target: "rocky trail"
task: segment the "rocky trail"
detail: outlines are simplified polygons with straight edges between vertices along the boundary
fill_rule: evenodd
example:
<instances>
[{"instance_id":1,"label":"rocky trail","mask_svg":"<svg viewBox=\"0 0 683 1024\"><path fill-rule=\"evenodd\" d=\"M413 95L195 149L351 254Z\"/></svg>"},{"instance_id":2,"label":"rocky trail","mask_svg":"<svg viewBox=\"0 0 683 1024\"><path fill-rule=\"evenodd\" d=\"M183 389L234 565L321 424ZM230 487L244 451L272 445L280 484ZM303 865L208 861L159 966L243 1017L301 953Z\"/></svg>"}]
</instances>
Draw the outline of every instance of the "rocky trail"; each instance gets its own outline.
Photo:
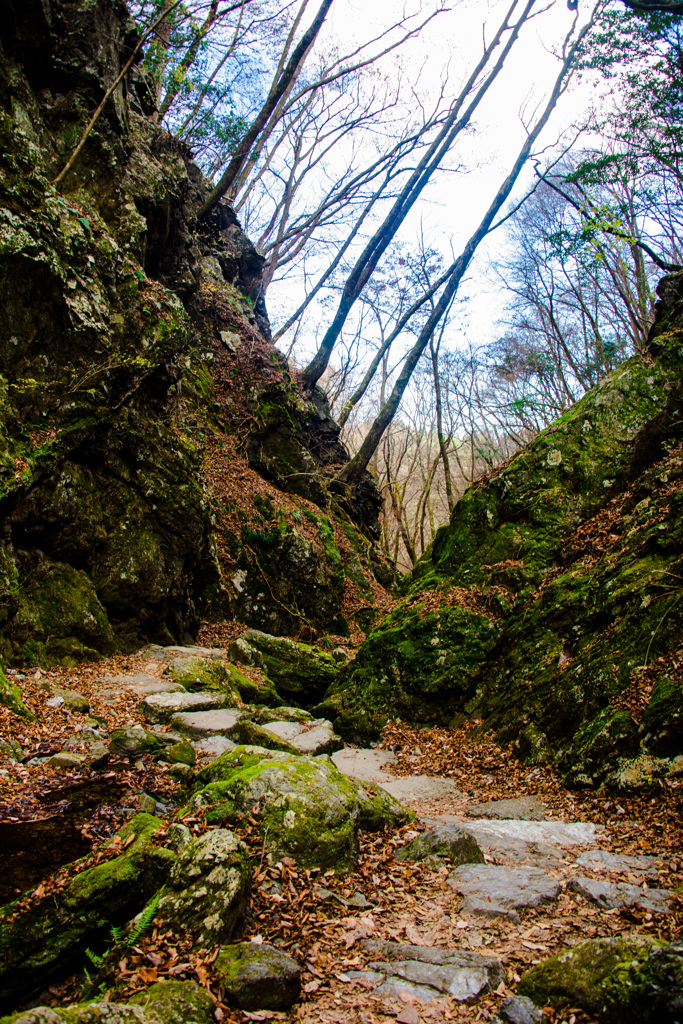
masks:
<instances>
[{"instance_id":1,"label":"rocky trail","mask_svg":"<svg viewBox=\"0 0 683 1024\"><path fill-rule=\"evenodd\" d=\"M658 942L676 941L683 921L680 792L682 772L617 795L565 790L549 768L523 766L471 723L454 730L412 728L395 720L386 727L381 744L366 750L344 744L328 723L283 702L257 665L259 634L252 631L231 645L229 662L224 649L148 647L136 655L72 669L10 673L24 703L1 709L0 836L3 848L0 992L3 1012L45 1005L67 1022L91 1020L94 1010L62 1008L99 998L96 1020L155 1021L170 998L160 1019L179 1022L265 1020L352 1022L476 1020L590 1022L601 1012L600 973ZM546 968L540 979L529 969L588 940L589 958ZM21 1021L59 1020L36 1009Z\"/></svg>"}]
</instances>

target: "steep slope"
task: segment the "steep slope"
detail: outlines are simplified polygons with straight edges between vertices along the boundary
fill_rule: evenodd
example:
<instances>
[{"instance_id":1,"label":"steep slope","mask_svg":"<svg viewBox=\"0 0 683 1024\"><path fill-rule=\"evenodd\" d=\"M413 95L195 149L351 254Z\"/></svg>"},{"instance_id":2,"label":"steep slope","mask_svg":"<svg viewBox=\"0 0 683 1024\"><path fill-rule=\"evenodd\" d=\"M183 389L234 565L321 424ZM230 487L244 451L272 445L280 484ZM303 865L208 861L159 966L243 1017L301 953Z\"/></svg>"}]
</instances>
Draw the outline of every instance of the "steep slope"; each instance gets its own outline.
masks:
<instances>
[{"instance_id":1,"label":"steep slope","mask_svg":"<svg viewBox=\"0 0 683 1024\"><path fill-rule=\"evenodd\" d=\"M372 631L325 706L338 714L338 727L347 733L375 731L386 718L397 714L410 720L446 724L463 715L476 715L504 741L515 740L521 757L555 761L568 771L570 781L592 783L604 779L617 755L632 757L641 749L669 757L683 752L681 717L681 584L683 472L681 409L683 398L683 276L671 276L661 282L657 320L650 337L650 352L627 361L532 443L466 493L405 585L401 604Z\"/></svg>"},{"instance_id":2,"label":"steep slope","mask_svg":"<svg viewBox=\"0 0 683 1024\"><path fill-rule=\"evenodd\" d=\"M302 396L272 344L260 286L262 261L227 206L218 207L210 223L198 227L195 213L207 193L202 174L183 147L154 123L144 71L136 63L113 92L73 167L57 186L53 183L138 41L137 31L120 0L75 3L3 1L0 19L0 283L3 293L0 326L0 654L7 662L48 664L132 649L147 639L167 644L195 634L207 604L216 619L235 616L269 631L347 634L358 629L351 614L365 607L371 616L382 568L372 549L379 500L370 486L362 515L334 499L343 528L325 518L333 513L326 468L347 458L321 394ZM221 448L252 473L233 510L221 507ZM289 512L319 518L313 540L280 513L280 492L292 495ZM264 476L273 484L265 507L255 505ZM346 537L343 552L333 536Z\"/></svg>"}]
</instances>

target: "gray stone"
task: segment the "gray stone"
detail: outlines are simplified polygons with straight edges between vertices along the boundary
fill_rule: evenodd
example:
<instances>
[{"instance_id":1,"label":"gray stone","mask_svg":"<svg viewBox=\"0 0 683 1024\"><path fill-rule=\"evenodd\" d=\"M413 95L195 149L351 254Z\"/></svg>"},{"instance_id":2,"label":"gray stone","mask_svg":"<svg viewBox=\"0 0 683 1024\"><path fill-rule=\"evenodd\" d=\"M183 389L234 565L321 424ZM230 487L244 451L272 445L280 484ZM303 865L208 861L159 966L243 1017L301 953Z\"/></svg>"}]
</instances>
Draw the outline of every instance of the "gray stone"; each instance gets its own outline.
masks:
<instances>
[{"instance_id":1,"label":"gray stone","mask_svg":"<svg viewBox=\"0 0 683 1024\"><path fill-rule=\"evenodd\" d=\"M395 778L390 782L381 782L380 787L401 802L407 804L419 802L438 803L462 796L452 779L422 775Z\"/></svg>"},{"instance_id":2,"label":"gray stone","mask_svg":"<svg viewBox=\"0 0 683 1024\"><path fill-rule=\"evenodd\" d=\"M171 724L180 731L190 736L199 738L211 736L229 736L244 716L244 712L233 709L222 709L190 712L174 714L171 719Z\"/></svg>"},{"instance_id":3,"label":"gray stone","mask_svg":"<svg viewBox=\"0 0 683 1024\"><path fill-rule=\"evenodd\" d=\"M78 770L82 768L86 759L84 755L69 751L63 750L51 756L47 762L48 765L65 770L72 769Z\"/></svg>"},{"instance_id":4,"label":"gray stone","mask_svg":"<svg viewBox=\"0 0 683 1024\"><path fill-rule=\"evenodd\" d=\"M175 691L153 694L144 698L137 708L148 723L155 724L169 722L175 714L184 712L209 711L223 708L229 701L220 693L199 692L195 693Z\"/></svg>"},{"instance_id":5,"label":"gray stone","mask_svg":"<svg viewBox=\"0 0 683 1024\"><path fill-rule=\"evenodd\" d=\"M434 858L446 858L458 865L469 863L484 863L484 856L476 840L469 832L457 825L441 823L418 836L396 853L396 859L403 861L408 860L418 861Z\"/></svg>"},{"instance_id":6,"label":"gray stone","mask_svg":"<svg viewBox=\"0 0 683 1024\"><path fill-rule=\"evenodd\" d=\"M141 813L153 815L155 812L157 807L157 803L156 799L145 793L141 793L138 799L139 812Z\"/></svg>"},{"instance_id":7,"label":"gray stone","mask_svg":"<svg viewBox=\"0 0 683 1024\"><path fill-rule=\"evenodd\" d=\"M604 827L585 822L569 823L549 821L543 822L512 820L491 821L487 820L476 820L462 824L478 841L483 849L505 849L507 843L511 842L514 850L516 844L523 843L531 845L542 844L564 848L576 845L595 846Z\"/></svg>"},{"instance_id":8,"label":"gray stone","mask_svg":"<svg viewBox=\"0 0 683 1024\"><path fill-rule=\"evenodd\" d=\"M251 868L247 847L231 832L224 829L215 829L181 847L177 860L172 869L169 885L163 890L154 916L162 926L175 929L180 934L194 933L195 945L212 946L231 939L241 928L249 903Z\"/></svg>"},{"instance_id":9,"label":"gray stone","mask_svg":"<svg viewBox=\"0 0 683 1024\"><path fill-rule=\"evenodd\" d=\"M502 916L518 921L517 910L536 907L553 902L557 899L561 888L559 882L537 868L509 867L489 864L479 865L464 864L449 875L448 881L459 889L464 895L462 910L491 917Z\"/></svg>"},{"instance_id":10,"label":"gray stone","mask_svg":"<svg viewBox=\"0 0 683 1024\"><path fill-rule=\"evenodd\" d=\"M527 997L508 997L502 1004L499 1011L500 1017L509 1024L543 1024L545 1017L541 1010L536 1007L532 1000Z\"/></svg>"},{"instance_id":11,"label":"gray stone","mask_svg":"<svg viewBox=\"0 0 683 1024\"><path fill-rule=\"evenodd\" d=\"M384 770L385 766L395 761L395 756L392 752L384 750L344 748L333 754L332 759L339 771L348 776L359 780L377 783L389 782L396 778Z\"/></svg>"},{"instance_id":12,"label":"gray stone","mask_svg":"<svg viewBox=\"0 0 683 1024\"><path fill-rule=\"evenodd\" d=\"M218 735L214 736L209 736L195 741L193 746L197 754L202 757L216 758L230 749L234 749L237 745L234 741L224 736Z\"/></svg>"},{"instance_id":13,"label":"gray stone","mask_svg":"<svg viewBox=\"0 0 683 1024\"><path fill-rule=\"evenodd\" d=\"M333 732L331 723L322 719L307 723L284 721L276 721L267 724L264 729L289 743L302 754L313 756L320 754L331 754L343 747L343 740Z\"/></svg>"},{"instance_id":14,"label":"gray stone","mask_svg":"<svg viewBox=\"0 0 683 1024\"><path fill-rule=\"evenodd\" d=\"M647 873L652 870L657 861L656 857L640 855L617 855L601 850L583 852L576 859L576 863L584 867L597 871L612 871L636 873Z\"/></svg>"},{"instance_id":15,"label":"gray stone","mask_svg":"<svg viewBox=\"0 0 683 1024\"><path fill-rule=\"evenodd\" d=\"M228 649L228 656L231 661L249 667L263 668L264 663L263 656L253 647L240 637L232 641Z\"/></svg>"},{"instance_id":16,"label":"gray stone","mask_svg":"<svg viewBox=\"0 0 683 1024\"><path fill-rule=\"evenodd\" d=\"M69 710L76 713L87 714L90 710L90 705L88 700L81 694L74 690L60 687L54 687L54 696L61 699L65 707Z\"/></svg>"},{"instance_id":17,"label":"gray stone","mask_svg":"<svg viewBox=\"0 0 683 1024\"><path fill-rule=\"evenodd\" d=\"M466 951L415 946L402 943L366 940L363 945L371 953L377 954L383 959L370 963L369 971L378 976L375 995L397 995L402 991L416 996L426 1002L433 998L448 995L460 1002L469 1001L497 988L505 978L501 964L497 959Z\"/></svg>"},{"instance_id":18,"label":"gray stone","mask_svg":"<svg viewBox=\"0 0 683 1024\"><path fill-rule=\"evenodd\" d=\"M115 730L111 734L109 742L109 752L115 755L133 758L145 754L159 752L162 746L159 740L139 725Z\"/></svg>"},{"instance_id":19,"label":"gray stone","mask_svg":"<svg viewBox=\"0 0 683 1024\"><path fill-rule=\"evenodd\" d=\"M123 690L131 690L142 696L165 692L181 692L185 689L173 679L161 679L146 673L136 673L134 674L103 677L101 681L109 686L108 692L115 692Z\"/></svg>"},{"instance_id":20,"label":"gray stone","mask_svg":"<svg viewBox=\"0 0 683 1024\"><path fill-rule=\"evenodd\" d=\"M298 962L272 945L244 942L229 946L219 954L215 964L216 974L231 1003L243 1010L288 1010L299 997L301 986L301 972Z\"/></svg>"},{"instance_id":21,"label":"gray stone","mask_svg":"<svg viewBox=\"0 0 683 1024\"><path fill-rule=\"evenodd\" d=\"M674 895L672 891L654 888L649 889L621 882L617 883L591 879L586 877L578 877L571 880L568 884L568 888L603 908L610 909L632 906L637 906L654 913L668 913L670 908L669 902Z\"/></svg>"},{"instance_id":22,"label":"gray stone","mask_svg":"<svg viewBox=\"0 0 683 1024\"><path fill-rule=\"evenodd\" d=\"M498 800L486 803L474 803L467 806L466 815L469 818L509 820L545 821L544 805L535 797L522 797L518 798Z\"/></svg>"}]
</instances>

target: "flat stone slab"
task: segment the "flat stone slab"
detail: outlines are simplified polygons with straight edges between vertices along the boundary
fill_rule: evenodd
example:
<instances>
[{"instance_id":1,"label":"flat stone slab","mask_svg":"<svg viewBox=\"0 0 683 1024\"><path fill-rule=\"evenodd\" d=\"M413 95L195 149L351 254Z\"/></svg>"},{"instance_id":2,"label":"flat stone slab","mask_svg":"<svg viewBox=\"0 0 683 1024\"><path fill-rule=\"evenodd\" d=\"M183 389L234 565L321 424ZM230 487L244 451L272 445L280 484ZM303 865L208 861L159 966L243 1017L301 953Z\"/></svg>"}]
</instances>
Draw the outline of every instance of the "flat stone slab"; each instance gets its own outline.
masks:
<instances>
[{"instance_id":1,"label":"flat stone slab","mask_svg":"<svg viewBox=\"0 0 683 1024\"><path fill-rule=\"evenodd\" d=\"M505 842L509 840L531 844L546 844L563 848L578 845L595 846L604 827L585 822L569 823L551 821L543 822L520 820L480 820L463 823L463 827L473 834L483 848L504 848Z\"/></svg>"},{"instance_id":2,"label":"flat stone slab","mask_svg":"<svg viewBox=\"0 0 683 1024\"><path fill-rule=\"evenodd\" d=\"M196 741L192 744L197 754L202 757L208 757L215 758L238 745L234 741L225 736L219 735L205 737Z\"/></svg>"},{"instance_id":3,"label":"flat stone slab","mask_svg":"<svg viewBox=\"0 0 683 1024\"><path fill-rule=\"evenodd\" d=\"M465 813L468 818L506 820L545 821L544 807L540 800L534 797L513 798L483 803L473 803L468 806Z\"/></svg>"},{"instance_id":4,"label":"flat stone slab","mask_svg":"<svg viewBox=\"0 0 683 1024\"><path fill-rule=\"evenodd\" d=\"M343 740L335 734L329 721L322 719L317 719L309 723L303 722L277 721L266 724L262 728L294 746L301 754L313 756L326 753L331 754L343 747Z\"/></svg>"},{"instance_id":5,"label":"flat stone slab","mask_svg":"<svg viewBox=\"0 0 683 1024\"><path fill-rule=\"evenodd\" d=\"M332 759L339 771L348 776L359 780L377 783L389 782L396 778L382 769L395 760L395 756L391 751L374 749L358 749L344 748L333 754Z\"/></svg>"},{"instance_id":6,"label":"flat stone slab","mask_svg":"<svg viewBox=\"0 0 683 1024\"><path fill-rule=\"evenodd\" d=\"M462 910L491 917L507 917L513 920L518 920L517 910L536 907L556 901L562 887L558 881L537 868L514 867L486 864L466 864L459 867L448 876L448 881L459 889L464 895Z\"/></svg>"},{"instance_id":7,"label":"flat stone slab","mask_svg":"<svg viewBox=\"0 0 683 1024\"><path fill-rule=\"evenodd\" d=\"M466 1002L497 988L504 979L503 967L497 959L466 951L415 946L401 943L366 940L365 949L383 958L370 964L368 971L348 972L349 976L374 984L374 995L400 996L402 992L428 1002L434 998L449 996L460 1002Z\"/></svg>"},{"instance_id":8,"label":"flat stone slab","mask_svg":"<svg viewBox=\"0 0 683 1024\"><path fill-rule=\"evenodd\" d=\"M170 721L174 714L183 712L208 711L223 708L227 702L227 698L219 693L200 692L192 693L184 691L165 692L148 695L138 704L138 710L148 723L162 723Z\"/></svg>"},{"instance_id":9,"label":"flat stone slab","mask_svg":"<svg viewBox=\"0 0 683 1024\"><path fill-rule=\"evenodd\" d=\"M190 657L217 660L223 658L226 653L224 649L213 649L195 646L182 647L178 646L163 647L158 645L150 644L136 653L144 659L162 662L169 662L175 658Z\"/></svg>"},{"instance_id":10,"label":"flat stone slab","mask_svg":"<svg viewBox=\"0 0 683 1024\"><path fill-rule=\"evenodd\" d=\"M617 855L601 850L583 852L576 859L576 863L583 867L598 871L608 871L638 873L646 873L652 870L657 861L656 857L640 855Z\"/></svg>"},{"instance_id":11,"label":"flat stone slab","mask_svg":"<svg viewBox=\"0 0 683 1024\"><path fill-rule=\"evenodd\" d=\"M389 782L381 782L379 786L400 802L406 804L421 802L437 802L462 796L453 780L445 778L422 775L394 778Z\"/></svg>"},{"instance_id":12,"label":"flat stone slab","mask_svg":"<svg viewBox=\"0 0 683 1024\"><path fill-rule=\"evenodd\" d=\"M123 690L132 691L141 696L165 692L177 692L185 690L181 684L172 679L162 679L146 673L135 673L114 676L102 677L100 681L107 686L106 693L110 694L119 693Z\"/></svg>"},{"instance_id":13,"label":"flat stone slab","mask_svg":"<svg viewBox=\"0 0 683 1024\"><path fill-rule=\"evenodd\" d=\"M656 888L648 889L625 883L615 883L592 879L585 877L579 877L571 880L568 885L568 889L581 895L602 908L611 909L632 906L638 906L653 913L668 913L670 908L669 900L675 895L670 891Z\"/></svg>"},{"instance_id":14,"label":"flat stone slab","mask_svg":"<svg viewBox=\"0 0 683 1024\"><path fill-rule=\"evenodd\" d=\"M229 736L244 716L244 712L233 709L212 710L188 712L174 714L171 719L171 726L190 736L199 738L211 736Z\"/></svg>"}]
</instances>

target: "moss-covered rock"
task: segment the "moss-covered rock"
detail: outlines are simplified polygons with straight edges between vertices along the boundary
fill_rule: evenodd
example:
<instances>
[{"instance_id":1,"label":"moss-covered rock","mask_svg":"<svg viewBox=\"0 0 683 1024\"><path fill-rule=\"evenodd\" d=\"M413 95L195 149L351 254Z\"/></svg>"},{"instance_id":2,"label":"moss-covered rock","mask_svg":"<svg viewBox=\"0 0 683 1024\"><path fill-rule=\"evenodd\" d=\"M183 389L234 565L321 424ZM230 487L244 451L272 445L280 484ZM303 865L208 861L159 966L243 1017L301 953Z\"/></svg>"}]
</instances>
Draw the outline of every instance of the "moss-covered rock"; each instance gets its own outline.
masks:
<instances>
[{"instance_id":1,"label":"moss-covered rock","mask_svg":"<svg viewBox=\"0 0 683 1024\"><path fill-rule=\"evenodd\" d=\"M242 635L241 640L255 650L261 655L268 678L274 683L280 696L297 703L307 705L315 704L337 677L338 667L332 656L324 653L306 644L280 637L276 637L257 630L251 630Z\"/></svg>"},{"instance_id":2,"label":"moss-covered rock","mask_svg":"<svg viewBox=\"0 0 683 1024\"><path fill-rule=\"evenodd\" d=\"M162 927L175 930L177 934L192 932L196 945L212 947L221 942L228 941L241 930L249 904L251 869L247 847L231 832L224 829L215 829L183 846L172 869L168 886L163 890L155 911L155 919Z\"/></svg>"},{"instance_id":3,"label":"moss-covered rock","mask_svg":"<svg viewBox=\"0 0 683 1024\"><path fill-rule=\"evenodd\" d=\"M223 754L199 773L198 782L201 787L192 798L191 806L205 814L208 822L214 824L229 824L250 815L258 821L264 844L272 860L287 854L304 867L347 871L354 866L358 850L357 828L380 829L397 825L411 819L410 813L385 793L381 797L341 774L326 754L311 758L296 757L280 752L241 746Z\"/></svg>"},{"instance_id":4,"label":"moss-covered rock","mask_svg":"<svg viewBox=\"0 0 683 1024\"><path fill-rule=\"evenodd\" d=\"M214 1002L205 990L192 981L167 981L154 984L149 988L131 997L128 1003L123 1004L112 1001L92 1001L60 1007L37 1007L0 1018L1 1024L60 1024L211 1024L213 1018Z\"/></svg>"},{"instance_id":5,"label":"moss-covered rock","mask_svg":"<svg viewBox=\"0 0 683 1024\"><path fill-rule=\"evenodd\" d=\"M131 997L130 1004L141 1008L147 1020L158 1020L164 1024L210 1024L214 1019L214 1002L206 990L192 981L163 981L155 984Z\"/></svg>"},{"instance_id":6,"label":"moss-covered rock","mask_svg":"<svg viewBox=\"0 0 683 1024\"><path fill-rule=\"evenodd\" d=\"M22 718L29 720L35 717L23 701L20 687L17 684L10 681L0 667L0 704L8 708L17 715Z\"/></svg>"},{"instance_id":7,"label":"moss-covered rock","mask_svg":"<svg viewBox=\"0 0 683 1024\"><path fill-rule=\"evenodd\" d=\"M422 833L408 843L396 853L396 859L403 861L439 860L445 858L455 865L474 863L485 863L485 858L476 839L464 829L456 825L440 824Z\"/></svg>"},{"instance_id":8,"label":"moss-covered rock","mask_svg":"<svg viewBox=\"0 0 683 1024\"><path fill-rule=\"evenodd\" d=\"M72 879L64 889L24 908L19 904L11 904L3 908L3 921L0 925L0 1009L10 1010L13 1002L29 997L36 987L44 988L64 968L80 966L85 949L113 926L124 923L160 888L170 873L175 857L171 852L154 845L154 835L160 825L156 818L141 813L120 830L117 837L118 846L133 838L125 850L114 858L83 870Z\"/></svg>"},{"instance_id":9,"label":"moss-covered rock","mask_svg":"<svg viewBox=\"0 0 683 1024\"><path fill-rule=\"evenodd\" d=\"M110 736L108 747L110 753L121 757L135 758L145 754L158 754L162 749L162 743L151 733L140 726L132 726L113 730Z\"/></svg>"},{"instance_id":10,"label":"moss-covered rock","mask_svg":"<svg viewBox=\"0 0 683 1024\"><path fill-rule=\"evenodd\" d=\"M299 997L301 988L301 973L299 964L291 957L271 945L244 942L233 945L221 951L216 961L216 972L231 1004L245 1010L288 1010Z\"/></svg>"},{"instance_id":11,"label":"moss-covered rock","mask_svg":"<svg viewBox=\"0 0 683 1024\"><path fill-rule=\"evenodd\" d=\"M658 941L643 935L633 935L590 940L559 954L532 968L523 975L518 988L519 993L532 999L536 1005L558 1007L575 1006L594 1014L601 1014L605 1006L606 984L615 971L622 972L625 967L630 971L630 965L638 965L646 961L652 951L661 945ZM616 1024L619 1018L609 1018Z\"/></svg>"},{"instance_id":12,"label":"moss-covered rock","mask_svg":"<svg viewBox=\"0 0 683 1024\"><path fill-rule=\"evenodd\" d=\"M683 1004L683 944L676 942L661 947L651 946L645 957L640 956L622 959L614 968L605 980L602 987L602 1007L600 1013L601 1020L608 1024L674 1024L681 1019Z\"/></svg>"},{"instance_id":13,"label":"moss-covered rock","mask_svg":"<svg viewBox=\"0 0 683 1024\"><path fill-rule=\"evenodd\" d=\"M348 738L368 738L395 714L410 720L448 726L456 713L479 717L504 742L512 741L519 756L536 762L555 761L571 785L600 785L618 759L630 760L642 752L670 757L682 752L680 681L670 667L683 630L683 606L667 581L680 578L683 561L683 457L680 451L683 356L682 275L664 282L657 324L668 323L665 332L658 329L654 357L635 356L613 372L535 440L462 496L428 551L403 584L404 598L383 622L375 623L354 660L344 668L315 712L336 717L335 728ZM632 718L622 693L641 684L655 684L642 724Z\"/></svg>"}]
</instances>

